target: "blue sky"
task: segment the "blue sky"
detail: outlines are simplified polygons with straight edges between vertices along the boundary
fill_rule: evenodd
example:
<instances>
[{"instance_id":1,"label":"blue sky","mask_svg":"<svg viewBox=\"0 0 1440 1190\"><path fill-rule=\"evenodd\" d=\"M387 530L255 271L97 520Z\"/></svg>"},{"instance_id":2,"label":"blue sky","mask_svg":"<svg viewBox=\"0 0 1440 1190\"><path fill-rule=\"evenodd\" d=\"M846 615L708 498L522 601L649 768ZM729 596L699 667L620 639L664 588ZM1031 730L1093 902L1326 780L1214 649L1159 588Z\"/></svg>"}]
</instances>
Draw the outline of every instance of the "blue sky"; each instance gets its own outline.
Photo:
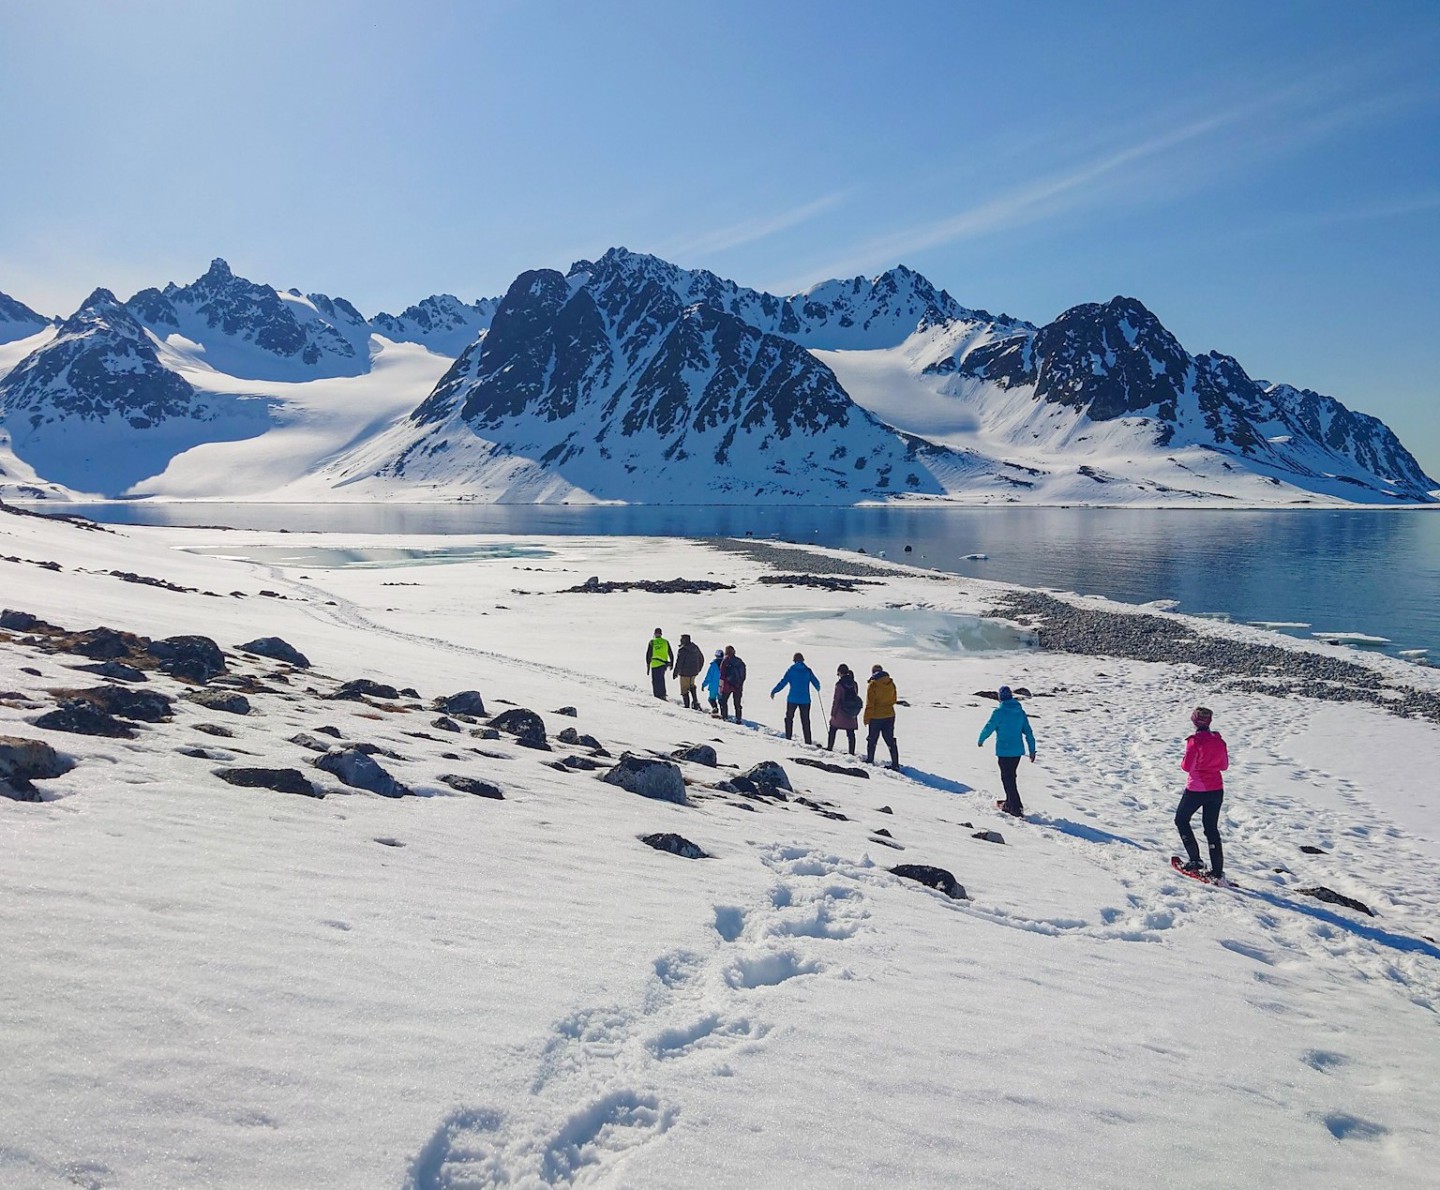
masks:
<instances>
[{"instance_id":1,"label":"blue sky","mask_svg":"<svg viewBox=\"0 0 1440 1190\"><path fill-rule=\"evenodd\" d=\"M1440 477L1440 2L1042 3L659 2L272 0L8 0L0 9L0 289L47 313L67 313L97 284L120 292L196 277L217 254L250 278L348 297L367 313L396 309L433 292L494 296L526 267L563 267L618 243L784 293L834 275L872 274L903 260L968 304L1044 322L1075 303L1131 294L1149 305L1189 349L1233 353L1253 375L1315 388L1387 420L1433 474Z\"/></svg>"}]
</instances>

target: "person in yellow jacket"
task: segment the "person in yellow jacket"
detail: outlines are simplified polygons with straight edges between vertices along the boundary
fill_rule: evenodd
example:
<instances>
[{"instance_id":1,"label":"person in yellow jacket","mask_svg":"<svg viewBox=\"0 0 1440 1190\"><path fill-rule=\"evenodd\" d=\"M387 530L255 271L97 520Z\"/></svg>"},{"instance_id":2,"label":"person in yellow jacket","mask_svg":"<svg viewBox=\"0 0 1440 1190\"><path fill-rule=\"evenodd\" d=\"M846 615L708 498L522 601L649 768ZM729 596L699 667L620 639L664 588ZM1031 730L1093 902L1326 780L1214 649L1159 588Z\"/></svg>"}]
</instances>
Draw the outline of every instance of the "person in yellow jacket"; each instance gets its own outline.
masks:
<instances>
[{"instance_id":1,"label":"person in yellow jacket","mask_svg":"<svg viewBox=\"0 0 1440 1190\"><path fill-rule=\"evenodd\" d=\"M671 646L663 635L662 629L657 626L646 650L646 665L651 678L653 694L662 700L667 698L666 681L666 674L672 662Z\"/></svg>"},{"instance_id":2,"label":"person in yellow jacket","mask_svg":"<svg viewBox=\"0 0 1440 1190\"><path fill-rule=\"evenodd\" d=\"M891 757L890 768L896 769L900 767L895 732L895 707L898 695L894 682L881 665L874 664L868 681L862 721L867 725L867 763L873 763L878 742L883 737L887 743Z\"/></svg>"}]
</instances>

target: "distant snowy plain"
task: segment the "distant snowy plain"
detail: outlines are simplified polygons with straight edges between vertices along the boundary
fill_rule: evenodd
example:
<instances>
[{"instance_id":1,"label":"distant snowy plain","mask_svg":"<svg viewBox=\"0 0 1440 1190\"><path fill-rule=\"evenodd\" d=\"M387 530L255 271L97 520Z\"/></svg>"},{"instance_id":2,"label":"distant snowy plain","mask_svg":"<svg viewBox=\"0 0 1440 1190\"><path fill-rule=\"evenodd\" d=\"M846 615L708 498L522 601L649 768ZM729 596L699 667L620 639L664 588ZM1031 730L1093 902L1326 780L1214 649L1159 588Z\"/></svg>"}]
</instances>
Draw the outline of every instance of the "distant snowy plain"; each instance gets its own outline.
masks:
<instances>
[{"instance_id":1,"label":"distant snowy plain","mask_svg":"<svg viewBox=\"0 0 1440 1190\"><path fill-rule=\"evenodd\" d=\"M1056 655L952 630L986 611L998 585L910 571L850 594L757 585L760 564L679 540L514 538L529 553L422 566L286 566L213 557L259 547L452 548L457 540L127 528L101 533L38 518L1 516L3 603L65 626L211 635L227 650L258 635L281 635L315 664L241 718L176 701L176 718L125 741L47 733L30 725L55 688L90 684L73 655L40 653L12 632L0 640L0 735L43 736L78 763L34 804L0 798L0 1186L477 1188L503 1186L1430 1187L1440 1155L1440 792L1440 727L1368 708L1211 689L1189 667ZM618 755L712 741L724 766L776 759L815 805L748 802L707 788L735 770L686 765L691 806L655 803L545 763L562 756L433 729L429 698L468 688L541 712L552 735L571 723ZM837 663L887 665L899 686L902 771L852 778L795 765L796 757L845 760L776 735L783 707L765 695L799 648L830 690ZM1236 892L1205 887L1171 873L1180 750L1194 703L1209 703L1233 753L1223 825ZM656 624L712 649L733 643L750 665L744 728L655 701L645 688L642 647ZM1040 760L1020 773L1031 822L999 816L994 756L974 744L998 682L1029 687ZM383 763L422 796L392 800L347 789L309 766L290 737L326 725L397 754ZM227 786L211 775L220 763L299 766L327 792L323 801ZM701 595L559 594L590 576L731 581L738 589ZM390 709L309 694L360 676L419 690ZM898 862L948 867L974 898L957 902L887 873ZM656 830L683 833L714 858L688 861L637 842ZM1374 907L1374 919L1297 895L1303 884L1327 884ZM1379 656L1365 662L1422 689L1440 689L1440 674ZM1194 630L1355 657L1237 626L1188 621ZM456 771L496 782L506 801L457 794L438 779ZM200 589L188 594L118 580L117 569ZM275 667L231 654L232 669L264 677Z\"/></svg>"}]
</instances>

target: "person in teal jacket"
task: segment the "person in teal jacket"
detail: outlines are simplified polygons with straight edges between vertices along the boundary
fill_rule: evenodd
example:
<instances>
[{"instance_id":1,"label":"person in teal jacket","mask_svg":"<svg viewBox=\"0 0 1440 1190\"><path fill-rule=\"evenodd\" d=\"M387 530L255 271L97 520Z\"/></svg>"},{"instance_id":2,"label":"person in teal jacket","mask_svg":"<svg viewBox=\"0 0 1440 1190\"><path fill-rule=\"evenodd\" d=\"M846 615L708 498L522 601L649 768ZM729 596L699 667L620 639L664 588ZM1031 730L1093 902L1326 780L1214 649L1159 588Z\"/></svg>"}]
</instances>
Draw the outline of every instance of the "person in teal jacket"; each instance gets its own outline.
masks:
<instances>
[{"instance_id":1,"label":"person in teal jacket","mask_svg":"<svg viewBox=\"0 0 1440 1190\"><path fill-rule=\"evenodd\" d=\"M724 655L723 649L716 649L714 654L701 682L702 687L706 692L712 715L718 715L720 708L719 702L721 679L721 665Z\"/></svg>"},{"instance_id":2,"label":"person in teal jacket","mask_svg":"<svg viewBox=\"0 0 1440 1190\"><path fill-rule=\"evenodd\" d=\"M797 709L800 714L803 735L805 744L812 744L810 716L811 687L818 691L821 687L819 679L806 664L802 653L796 652L793 658L793 663L771 692L771 699L783 688L788 687L785 721L785 738L793 739L793 723Z\"/></svg>"},{"instance_id":3,"label":"person in teal jacket","mask_svg":"<svg viewBox=\"0 0 1440 1190\"><path fill-rule=\"evenodd\" d=\"M995 747L1005 798L996 802L997 807L1014 816L1024 816L1018 787L1017 774L1020 760L1025 753L1027 743L1029 758L1033 764L1036 756L1035 738L1027 715L1009 687L1001 685L998 690L999 701L980 734L977 745L982 747L991 734L995 734Z\"/></svg>"}]
</instances>

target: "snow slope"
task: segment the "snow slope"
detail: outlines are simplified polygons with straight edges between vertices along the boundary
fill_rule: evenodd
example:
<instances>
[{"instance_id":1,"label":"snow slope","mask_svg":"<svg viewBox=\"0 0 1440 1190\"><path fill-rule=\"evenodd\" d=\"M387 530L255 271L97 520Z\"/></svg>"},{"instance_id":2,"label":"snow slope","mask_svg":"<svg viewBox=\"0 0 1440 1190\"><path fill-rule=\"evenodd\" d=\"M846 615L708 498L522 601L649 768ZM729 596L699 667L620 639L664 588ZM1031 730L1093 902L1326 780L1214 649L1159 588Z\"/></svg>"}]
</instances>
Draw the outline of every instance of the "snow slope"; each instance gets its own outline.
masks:
<instances>
[{"instance_id":1,"label":"snow slope","mask_svg":"<svg viewBox=\"0 0 1440 1190\"><path fill-rule=\"evenodd\" d=\"M0 1183L9 1186L814 1186L1429 1187L1440 1148L1436 861L1440 861L1440 728L1377 710L1204 689L1186 667L1035 653L958 650L997 586L905 572L850 595L756 585L761 566L687 542L573 538L475 542L474 560L386 569L227 560L260 547L455 547L457 539L336 538L194 530L100 531L0 514L6 603L62 625L212 635L225 647L275 633L309 654L308 674L230 654L231 671L258 679L246 717L177 702L174 723L143 725L134 741L51 734L30 725L83 660L0 633L0 734L46 737L78 763L34 804L0 799L1 1052ZM648 801L547 763L561 757L434 727L429 697L478 686L494 711L508 700L596 736L615 754L712 740L726 766L778 759L811 803L750 801L710 788L722 771L687 764L689 807ZM857 778L800 767L798 758L842 759L776 737L781 708L764 697L798 646L828 685L837 662L884 661L899 684L903 771ZM1168 870L1185 711L1205 698L1235 753L1223 824L1239 893L1200 886ZM641 649L654 624L738 649L750 664L746 727L718 723L647 695ZM1041 760L1021 773L1032 822L999 818L993 757L971 744L992 704L971 694L1002 681L1030 687ZM310 766L292 735L325 727L389 750L377 758L422 796L393 800L347 790ZM321 801L221 784L210 772L227 763L299 766L328 794ZM741 584L707 596L559 594L587 578L673 578L677 573ZM937 863L955 872L974 900L953 901L886 872L896 862ZM361 676L417 688L420 699L325 702L336 681ZM682 832L714 857L690 862L638 843L650 831ZM1296 894L1323 882L1376 907L1373 919ZM504 802L457 794L438 778L457 771L501 784ZM1436 674L1377 657L1380 671L1435 690ZM1268 641L1259 631L1189 621L1197 631ZM166 580L192 593L120 581L111 569ZM146 687L180 695L179 684L156 673Z\"/></svg>"}]
</instances>

